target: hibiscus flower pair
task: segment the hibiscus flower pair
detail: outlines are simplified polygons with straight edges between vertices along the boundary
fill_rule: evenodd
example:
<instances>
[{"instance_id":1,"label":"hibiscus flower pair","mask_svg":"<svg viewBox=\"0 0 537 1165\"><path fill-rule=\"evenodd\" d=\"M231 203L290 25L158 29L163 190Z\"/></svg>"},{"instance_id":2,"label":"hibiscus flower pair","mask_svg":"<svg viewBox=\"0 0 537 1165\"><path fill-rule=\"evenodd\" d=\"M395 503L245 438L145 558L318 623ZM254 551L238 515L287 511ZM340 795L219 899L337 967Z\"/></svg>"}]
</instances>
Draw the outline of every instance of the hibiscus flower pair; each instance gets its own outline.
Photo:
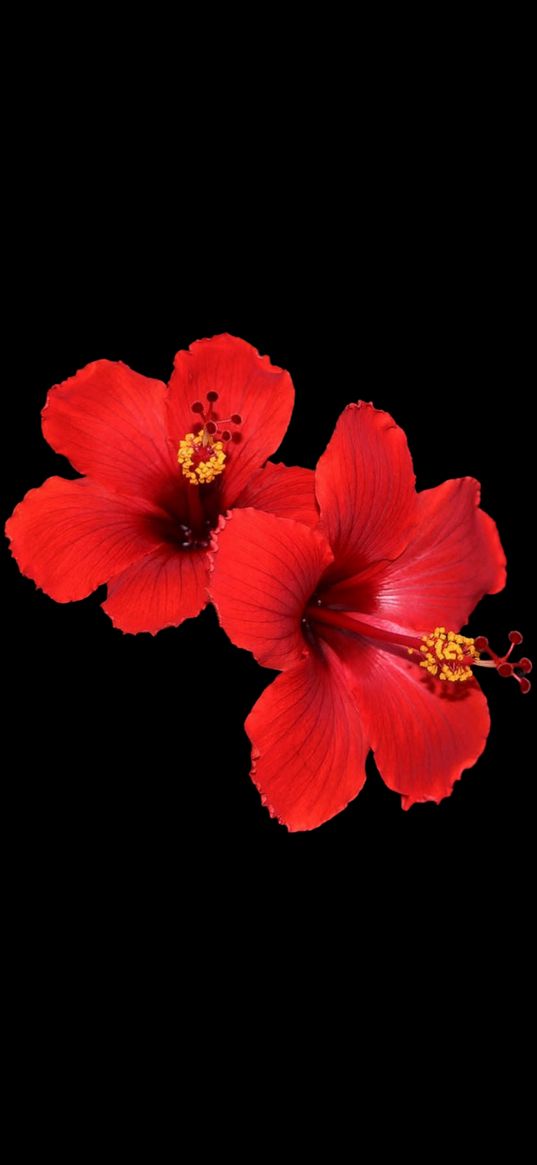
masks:
<instances>
[{"instance_id":1,"label":"hibiscus flower pair","mask_svg":"<svg viewBox=\"0 0 537 1165\"><path fill-rule=\"evenodd\" d=\"M244 341L226 335L198 342L177 355L169 386L135 373L123 364L98 360L50 391L43 413L43 431L48 443L85 476L72 482L55 476L27 494L6 525L20 570L58 602L82 599L106 581L105 611L123 632L155 632L195 615L211 600L230 639L282 674L265 691L245 723L253 748L253 777L269 810L291 829L313 829L340 811L362 788L369 748L387 785L402 794L404 805L447 797L457 777L480 756L490 727L486 701L472 674L475 666L490 666L517 679L523 692L529 690L529 660L513 665L508 657L521 636L512 631L510 652L500 659L482 637L475 640L458 633L480 596L499 591L505 583L505 560L494 522L479 509L479 485L469 477L417 494L405 436L388 415L364 403L348 405L315 472L265 461L282 440L295 398L291 377Z\"/></svg>"}]
</instances>

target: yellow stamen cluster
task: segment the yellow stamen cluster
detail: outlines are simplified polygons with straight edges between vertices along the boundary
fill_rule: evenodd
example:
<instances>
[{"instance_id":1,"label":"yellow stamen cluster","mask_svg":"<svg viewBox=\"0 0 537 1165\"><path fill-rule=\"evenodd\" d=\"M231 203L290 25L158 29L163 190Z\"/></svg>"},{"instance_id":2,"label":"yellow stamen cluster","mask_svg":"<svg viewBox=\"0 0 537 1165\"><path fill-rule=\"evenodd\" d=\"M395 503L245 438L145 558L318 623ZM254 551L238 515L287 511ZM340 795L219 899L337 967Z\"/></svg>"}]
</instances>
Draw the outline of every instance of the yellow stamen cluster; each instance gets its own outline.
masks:
<instances>
[{"instance_id":1,"label":"yellow stamen cluster","mask_svg":"<svg viewBox=\"0 0 537 1165\"><path fill-rule=\"evenodd\" d=\"M214 441L210 435L202 432L198 434L188 433L180 442L177 459L183 473L192 484L198 485L211 483L215 477L222 473L225 467L226 454L221 441ZM199 450L203 450L203 459L199 460L193 456Z\"/></svg>"},{"instance_id":2,"label":"yellow stamen cluster","mask_svg":"<svg viewBox=\"0 0 537 1165\"><path fill-rule=\"evenodd\" d=\"M473 674L472 669L468 662L469 657L478 661L479 654L474 645L474 639L450 631L446 632L445 627L437 627L432 633L424 636L420 652L424 655L420 662L420 666L439 679L451 682L463 682L472 678Z\"/></svg>"}]
</instances>

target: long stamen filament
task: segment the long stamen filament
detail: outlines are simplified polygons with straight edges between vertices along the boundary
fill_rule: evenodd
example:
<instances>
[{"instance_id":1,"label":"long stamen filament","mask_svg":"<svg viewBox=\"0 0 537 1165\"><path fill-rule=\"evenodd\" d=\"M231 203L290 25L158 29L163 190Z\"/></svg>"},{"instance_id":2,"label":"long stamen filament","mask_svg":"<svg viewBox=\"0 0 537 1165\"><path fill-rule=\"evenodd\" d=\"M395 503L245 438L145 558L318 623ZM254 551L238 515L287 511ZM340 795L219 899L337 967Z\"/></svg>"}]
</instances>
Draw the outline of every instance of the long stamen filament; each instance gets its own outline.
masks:
<instances>
[{"instance_id":1,"label":"long stamen filament","mask_svg":"<svg viewBox=\"0 0 537 1165\"><path fill-rule=\"evenodd\" d=\"M399 646L419 650L422 642L421 637L398 633L389 631L350 615L343 611L333 610L320 606L309 605L305 612L305 617L309 620L353 632L359 635L380 640Z\"/></svg>"}]
</instances>

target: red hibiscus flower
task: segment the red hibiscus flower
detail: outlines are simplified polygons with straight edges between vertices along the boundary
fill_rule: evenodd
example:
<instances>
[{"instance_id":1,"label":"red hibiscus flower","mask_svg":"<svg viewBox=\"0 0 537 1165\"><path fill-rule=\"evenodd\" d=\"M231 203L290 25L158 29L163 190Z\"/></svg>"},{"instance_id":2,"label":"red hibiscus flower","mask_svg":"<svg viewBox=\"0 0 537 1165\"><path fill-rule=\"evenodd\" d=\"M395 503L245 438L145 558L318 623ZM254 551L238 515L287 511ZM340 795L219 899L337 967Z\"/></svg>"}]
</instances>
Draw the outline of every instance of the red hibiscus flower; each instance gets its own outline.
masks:
<instances>
[{"instance_id":1,"label":"red hibiscus flower","mask_svg":"<svg viewBox=\"0 0 537 1165\"><path fill-rule=\"evenodd\" d=\"M234 506L256 507L304 521L317 521L312 472L263 462L282 440L290 418L295 394L290 376L243 340L225 335L197 342L177 355L170 385L142 376L121 363L98 360L50 391L42 416L44 436L55 451L68 457L75 470L88 476L73 481L54 476L27 494L5 526L20 570L59 603L82 599L107 581L109 594L103 606L115 625L125 632L156 631L197 614L208 600L206 588L211 551L224 513Z\"/></svg>"},{"instance_id":2,"label":"red hibiscus flower","mask_svg":"<svg viewBox=\"0 0 537 1165\"><path fill-rule=\"evenodd\" d=\"M252 651L260 663L284 671L259 699L245 724L253 746L253 778L271 813L292 830L312 829L338 813L360 791L365 779L365 757L371 747L385 784L401 794L404 807L426 800L439 801L448 795L462 770L476 763L490 730L487 703L471 669L481 663L517 677L523 691L530 689L525 675L517 676L513 664L489 650L486 640L464 637L457 633L484 592L498 592L505 583L505 559L494 522L479 507L479 484L470 478L448 481L434 489L416 493L410 455L403 432L386 413L362 403L346 408L316 472L316 491L322 517L317 531L294 522L247 510L235 514L221 540L210 589L222 622L235 643ZM525 658L515 666L524 673L532 667ZM512 644L522 637L512 632Z\"/></svg>"}]
</instances>

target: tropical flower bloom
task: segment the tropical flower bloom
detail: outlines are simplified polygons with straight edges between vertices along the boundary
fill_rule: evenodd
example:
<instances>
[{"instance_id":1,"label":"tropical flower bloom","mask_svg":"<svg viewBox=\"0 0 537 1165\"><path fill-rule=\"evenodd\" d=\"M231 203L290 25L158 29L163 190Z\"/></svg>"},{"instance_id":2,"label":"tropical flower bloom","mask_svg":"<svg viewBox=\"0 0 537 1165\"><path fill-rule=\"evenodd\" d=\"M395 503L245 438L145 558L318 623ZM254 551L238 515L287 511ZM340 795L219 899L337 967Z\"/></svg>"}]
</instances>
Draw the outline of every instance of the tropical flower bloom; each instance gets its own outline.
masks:
<instances>
[{"instance_id":1,"label":"tropical flower bloom","mask_svg":"<svg viewBox=\"0 0 537 1165\"><path fill-rule=\"evenodd\" d=\"M234 506L256 507L304 521L317 521L312 472L270 463L260 468L284 436L291 414L295 394L290 376L243 340L224 335L194 343L188 351L178 352L169 386L136 373L123 364L100 360L86 366L73 377L51 389L42 414L44 436L55 451L65 455L83 477L73 481L54 476L27 494L5 526L19 568L59 603L82 599L107 581L108 595L104 608L116 626L125 632L156 631L197 614L208 600L206 587L211 554L224 513Z\"/></svg>"},{"instance_id":2,"label":"tropical flower bloom","mask_svg":"<svg viewBox=\"0 0 537 1165\"><path fill-rule=\"evenodd\" d=\"M505 559L494 522L479 507L479 485L468 477L417 494L406 438L388 414L363 403L345 409L316 472L316 491L321 518L318 529L247 509L234 514L220 542L210 589L222 622L235 643L252 651L261 664L284 671L261 696L245 724L253 746L253 778L270 812L293 830L313 829L337 813L360 791L365 779L365 758L370 747L385 784L402 795L403 806L446 797L462 770L476 763L490 730L487 702L473 675L477 666L496 667L500 675L515 675L523 691L529 690L529 660L512 663L508 657L521 636L512 632L510 651L501 659L489 649L485 638L471 638L458 632L482 594L499 592L505 581Z\"/></svg>"}]
</instances>

